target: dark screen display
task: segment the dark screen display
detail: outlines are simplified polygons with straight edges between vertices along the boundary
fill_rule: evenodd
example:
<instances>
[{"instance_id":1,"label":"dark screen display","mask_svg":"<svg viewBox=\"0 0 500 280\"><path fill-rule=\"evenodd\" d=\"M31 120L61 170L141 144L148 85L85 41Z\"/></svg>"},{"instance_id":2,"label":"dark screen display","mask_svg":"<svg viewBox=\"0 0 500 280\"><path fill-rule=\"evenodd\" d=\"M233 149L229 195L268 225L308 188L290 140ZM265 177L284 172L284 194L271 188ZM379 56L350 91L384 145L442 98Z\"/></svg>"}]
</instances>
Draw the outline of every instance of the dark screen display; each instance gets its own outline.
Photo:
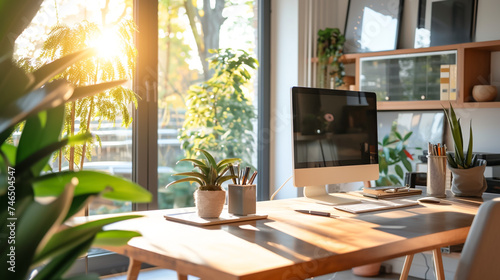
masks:
<instances>
[{"instance_id":1,"label":"dark screen display","mask_svg":"<svg viewBox=\"0 0 500 280\"><path fill-rule=\"evenodd\" d=\"M292 87L293 141L295 168L304 168L372 164L378 164L377 122L376 97L375 93L311 88Z\"/></svg>"}]
</instances>

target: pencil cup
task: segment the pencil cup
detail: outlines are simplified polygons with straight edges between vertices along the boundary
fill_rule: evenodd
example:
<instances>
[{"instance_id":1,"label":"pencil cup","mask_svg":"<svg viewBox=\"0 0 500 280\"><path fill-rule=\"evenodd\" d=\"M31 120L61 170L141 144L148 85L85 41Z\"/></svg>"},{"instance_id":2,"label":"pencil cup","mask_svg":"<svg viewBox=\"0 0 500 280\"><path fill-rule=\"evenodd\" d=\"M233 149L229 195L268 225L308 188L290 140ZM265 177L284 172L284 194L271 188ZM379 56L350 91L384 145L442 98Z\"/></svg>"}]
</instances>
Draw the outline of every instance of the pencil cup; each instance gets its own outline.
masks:
<instances>
[{"instance_id":1,"label":"pencil cup","mask_svg":"<svg viewBox=\"0 0 500 280\"><path fill-rule=\"evenodd\" d=\"M427 195L435 197L446 197L445 187L446 185L446 164L447 156L433 156L429 155L428 157L427 155L428 161L427 187Z\"/></svg>"},{"instance_id":2,"label":"pencil cup","mask_svg":"<svg viewBox=\"0 0 500 280\"><path fill-rule=\"evenodd\" d=\"M256 213L256 185L242 185L228 184L228 212L235 215L244 216Z\"/></svg>"}]
</instances>

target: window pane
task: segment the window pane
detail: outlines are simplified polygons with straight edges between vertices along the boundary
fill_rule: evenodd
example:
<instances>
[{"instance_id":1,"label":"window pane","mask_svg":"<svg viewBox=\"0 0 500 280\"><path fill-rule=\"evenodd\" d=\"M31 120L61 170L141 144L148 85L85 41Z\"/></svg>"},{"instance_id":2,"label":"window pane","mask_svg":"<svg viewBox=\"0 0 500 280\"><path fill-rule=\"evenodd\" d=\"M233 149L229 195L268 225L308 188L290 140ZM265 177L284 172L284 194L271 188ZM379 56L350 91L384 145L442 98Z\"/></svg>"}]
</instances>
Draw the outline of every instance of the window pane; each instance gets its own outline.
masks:
<instances>
[{"instance_id":1,"label":"window pane","mask_svg":"<svg viewBox=\"0 0 500 280\"><path fill-rule=\"evenodd\" d=\"M193 195L196 185L187 183L181 183L165 188L168 183L181 177L171 177L175 173L193 170L190 163L176 165L177 160L187 157L195 157L194 148L208 149L219 160L229 157L237 157L243 160L242 164L256 168L257 157L256 138L257 70L247 66L242 65L248 72L250 79L242 87L241 93L232 87L218 87L217 84L227 85L223 76L218 80L211 79L215 73L206 60L215 55L222 59L238 59L247 54L235 50L244 50L251 57L256 58L257 34L257 1L232 1L216 0L211 2L211 7L203 7L203 1L188 1L186 6L175 1L159 1L159 33L158 106L159 123L158 128L158 208L172 208L194 206ZM217 54L202 50L225 49ZM218 65L227 67L229 63ZM229 47L234 51L226 51Z\"/></svg>"},{"instance_id":2,"label":"window pane","mask_svg":"<svg viewBox=\"0 0 500 280\"><path fill-rule=\"evenodd\" d=\"M126 49L133 46L134 26L132 22L132 9L130 1L121 0L97 1L56 0L44 2L39 12L31 24L16 42L16 56L26 68L34 68L70 53L89 47L97 47L98 55L84 63L76 64L62 75L69 81L78 86L82 86L120 79L132 80L133 65L129 62L136 55ZM65 133L70 134L88 131L95 135L95 140L84 145L76 146L74 150L68 148L55 158L52 165L53 170L68 170L70 165L68 161L73 161L75 170L81 169L98 170L125 177L130 179L132 168L132 142L131 113L135 95L131 90L131 83L104 93L78 101L73 108L69 103L66 108L67 116L65 123ZM97 198L89 205L89 214L113 213L133 210L130 202L113 201ZM82 161L82 152L87 157ZM70 114L74 111L74 117Z\"/></svg>"}]
</instances>

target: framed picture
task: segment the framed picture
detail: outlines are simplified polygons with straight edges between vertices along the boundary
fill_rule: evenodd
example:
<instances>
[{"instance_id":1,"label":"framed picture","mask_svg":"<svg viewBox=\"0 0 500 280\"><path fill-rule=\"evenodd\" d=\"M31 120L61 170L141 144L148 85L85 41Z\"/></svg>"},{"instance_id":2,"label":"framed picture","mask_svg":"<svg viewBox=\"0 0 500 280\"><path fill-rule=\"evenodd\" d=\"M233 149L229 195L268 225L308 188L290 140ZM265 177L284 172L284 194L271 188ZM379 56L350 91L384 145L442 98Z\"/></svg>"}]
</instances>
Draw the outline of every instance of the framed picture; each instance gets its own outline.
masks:
<instances>
[{"instance_id":1,"label":"framed picture","mask_svg":"<svg viewBox=\"0 0 500 280\"><path fill-rule=\"evenodd\" d=\"M346 23L344 32L346 40L344 47L344 53L349 53L372 52L377 51L392 50L396 49L401 18L402 10L403 0L349 0Z\"/></svg>"},{"instance_id":2,"label":"framed picture","mask_svg":"<svg viewBox=\"0 0 500 280\"><path fill-rule=\"evenodd\" d=\"M419 0L419 9L417 27L415 33L415 40L414 47L416 48L471 42L475 34L475 29L477 9L477 0Z\"/></svg>"}]
</instances>

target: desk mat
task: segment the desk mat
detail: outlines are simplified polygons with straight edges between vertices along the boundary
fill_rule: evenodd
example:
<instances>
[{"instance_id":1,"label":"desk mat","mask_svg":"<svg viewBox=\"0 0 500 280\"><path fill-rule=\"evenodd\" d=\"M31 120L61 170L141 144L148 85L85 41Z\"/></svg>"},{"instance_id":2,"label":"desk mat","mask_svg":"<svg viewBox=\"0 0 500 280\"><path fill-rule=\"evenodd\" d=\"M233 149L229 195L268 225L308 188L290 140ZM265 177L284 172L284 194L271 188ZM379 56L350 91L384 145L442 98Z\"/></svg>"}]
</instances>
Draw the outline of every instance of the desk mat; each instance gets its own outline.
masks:
<instances>
[{"instance_id":1,"label":"desk mat","mask_svg":"<svg viewBox=\"0 0 500 280\"><path fill-rule=\"evenodd\" d=\"M217 218L202 218L198 216L196 212L180 213L181 214L164 215L165 219L171 221L183 223L191 225L200 226L207 226L225 224L256 220L265 219L269 216L266 214L252 214L245 216L240 216L229 214L226 210Z\"/></svg>"}]
</instances>

